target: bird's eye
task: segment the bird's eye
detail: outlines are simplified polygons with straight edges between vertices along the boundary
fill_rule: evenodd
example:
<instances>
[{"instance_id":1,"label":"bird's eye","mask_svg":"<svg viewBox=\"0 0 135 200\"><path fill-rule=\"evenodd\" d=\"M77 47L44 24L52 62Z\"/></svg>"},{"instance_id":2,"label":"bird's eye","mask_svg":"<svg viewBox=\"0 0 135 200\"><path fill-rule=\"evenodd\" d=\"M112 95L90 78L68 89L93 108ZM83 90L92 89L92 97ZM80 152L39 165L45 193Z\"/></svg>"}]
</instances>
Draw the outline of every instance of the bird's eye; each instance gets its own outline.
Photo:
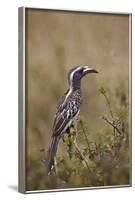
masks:
<instances>
[{"instance_id":1,"label":"bird's eye","mask_svg":"<svg viewBox=\"0 0 135 200\"><path fill-rule=\"evenodd\" d=\"M83 72L83 68L81 68L80 71L81 74Z\"/></svg>"}]
</instances>

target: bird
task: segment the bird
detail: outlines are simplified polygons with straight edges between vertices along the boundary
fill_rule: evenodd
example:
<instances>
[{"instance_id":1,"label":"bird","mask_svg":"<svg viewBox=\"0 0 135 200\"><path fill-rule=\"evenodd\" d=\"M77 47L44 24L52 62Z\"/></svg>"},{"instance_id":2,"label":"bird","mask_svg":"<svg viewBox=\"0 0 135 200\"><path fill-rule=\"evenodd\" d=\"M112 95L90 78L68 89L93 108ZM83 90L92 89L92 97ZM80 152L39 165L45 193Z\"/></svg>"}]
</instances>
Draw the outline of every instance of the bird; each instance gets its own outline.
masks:
<instances>
[{"instance_id":1,"label":"bird","mask_svg":"<svg viewBox=\"0 0 135 200\"><path fill-rule=\"evenodd\" d=\"M79 65L74 67L69 70L67 79L68 79L69 88L67 90L61 98L56 109L56 114L55 112L53 127L51 139L48 152L47 165L47 172L48 176L55 168L55 159L59 141L63 136L66 132L67 133L70 128L75 128L75 126L76 120L80 110L80 107L83 101L82 97L81 86L81 82L82 78L91 73L98 73L98 71L85 65Z\"/></svg>"}]
</instances>

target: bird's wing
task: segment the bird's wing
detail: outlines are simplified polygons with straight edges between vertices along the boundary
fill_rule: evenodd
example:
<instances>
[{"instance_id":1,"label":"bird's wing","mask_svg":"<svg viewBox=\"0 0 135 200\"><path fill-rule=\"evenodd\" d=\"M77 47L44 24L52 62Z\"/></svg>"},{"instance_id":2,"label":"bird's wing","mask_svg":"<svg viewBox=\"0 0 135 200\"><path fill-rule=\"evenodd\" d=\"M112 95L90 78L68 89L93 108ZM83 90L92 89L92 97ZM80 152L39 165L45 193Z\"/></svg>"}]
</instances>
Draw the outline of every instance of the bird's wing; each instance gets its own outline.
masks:
<instances>
[{"instance_id":1,"label":"bird's wing","mask_svg":"<svg viewBox=\"0 0 135 200\"><path fill-rule=\"evenodd\" d=\"M69 91L69 89L67 89L67 90L64 94L60 99L58 103L56 114L57 114L57 112L63 109L65 104L63 103L65 103L65 99Z\"/></svg>"},{"instance_id":2,"label":"bird's wing","mask_svg":"<svg viewBox=\"0 0 135 200\"><path fill-rule=\"evenodd\" d=\"M60 104L62 105L58 107L55 117L54 121L53 130L53 136L60 135L64 132L67 127L68 129L68 125L69 123L78 112L80 107L81 101L81 99L80 98L76 98L76 94L77 96L78 94L74 92L74 93L71 94L65 102L64 99L65 101L65 97L63 100L63 104Z\"/></svg>"}]
</instances>

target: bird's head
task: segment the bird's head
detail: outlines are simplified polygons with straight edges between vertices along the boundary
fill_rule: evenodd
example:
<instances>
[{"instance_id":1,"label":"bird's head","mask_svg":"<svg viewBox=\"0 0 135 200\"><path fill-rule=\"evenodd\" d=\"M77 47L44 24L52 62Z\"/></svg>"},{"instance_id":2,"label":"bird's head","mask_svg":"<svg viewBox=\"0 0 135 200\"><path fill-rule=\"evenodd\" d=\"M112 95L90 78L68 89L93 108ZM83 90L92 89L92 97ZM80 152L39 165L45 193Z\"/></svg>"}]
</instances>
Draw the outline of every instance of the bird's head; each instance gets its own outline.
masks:
<instances>
[{"instance_id":1,"label":"bird's head","mask_svg":"<svg viewBox=\"0 0 135 200\"><path fill-rule=\"evenodd\" d=\"M87 66L81 65L79 66L77 66L71 69L68 74L68 81L70 85L73 85L73 83L76 84L79 82L80 82L81 79L86 75L92 73L99 73L94 69Z\"/></svg>"}]
</instances>

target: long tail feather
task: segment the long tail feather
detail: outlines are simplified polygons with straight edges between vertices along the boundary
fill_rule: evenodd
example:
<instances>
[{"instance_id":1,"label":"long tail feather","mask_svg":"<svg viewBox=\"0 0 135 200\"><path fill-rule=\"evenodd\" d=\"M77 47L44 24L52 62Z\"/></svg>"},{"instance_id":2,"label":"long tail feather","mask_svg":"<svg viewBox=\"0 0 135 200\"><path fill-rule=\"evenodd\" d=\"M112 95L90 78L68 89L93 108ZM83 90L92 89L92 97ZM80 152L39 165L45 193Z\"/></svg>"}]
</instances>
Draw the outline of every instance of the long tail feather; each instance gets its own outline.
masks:
<instances>
[{"instance_id":1,"label":"long tail feather","mask_svg":"<svg viewBox=\"0 0 135 200\"><path fill-rule=\"evenodd\" d=\"M48 153L48 162L47 160L48 164L47 162L48 168L48 175L49 175L54 167L55 163L55 156L57 151L58 143L60 138L57 136L53 136L51 140L51 141Z\"/></svg>"}]
</instances>

